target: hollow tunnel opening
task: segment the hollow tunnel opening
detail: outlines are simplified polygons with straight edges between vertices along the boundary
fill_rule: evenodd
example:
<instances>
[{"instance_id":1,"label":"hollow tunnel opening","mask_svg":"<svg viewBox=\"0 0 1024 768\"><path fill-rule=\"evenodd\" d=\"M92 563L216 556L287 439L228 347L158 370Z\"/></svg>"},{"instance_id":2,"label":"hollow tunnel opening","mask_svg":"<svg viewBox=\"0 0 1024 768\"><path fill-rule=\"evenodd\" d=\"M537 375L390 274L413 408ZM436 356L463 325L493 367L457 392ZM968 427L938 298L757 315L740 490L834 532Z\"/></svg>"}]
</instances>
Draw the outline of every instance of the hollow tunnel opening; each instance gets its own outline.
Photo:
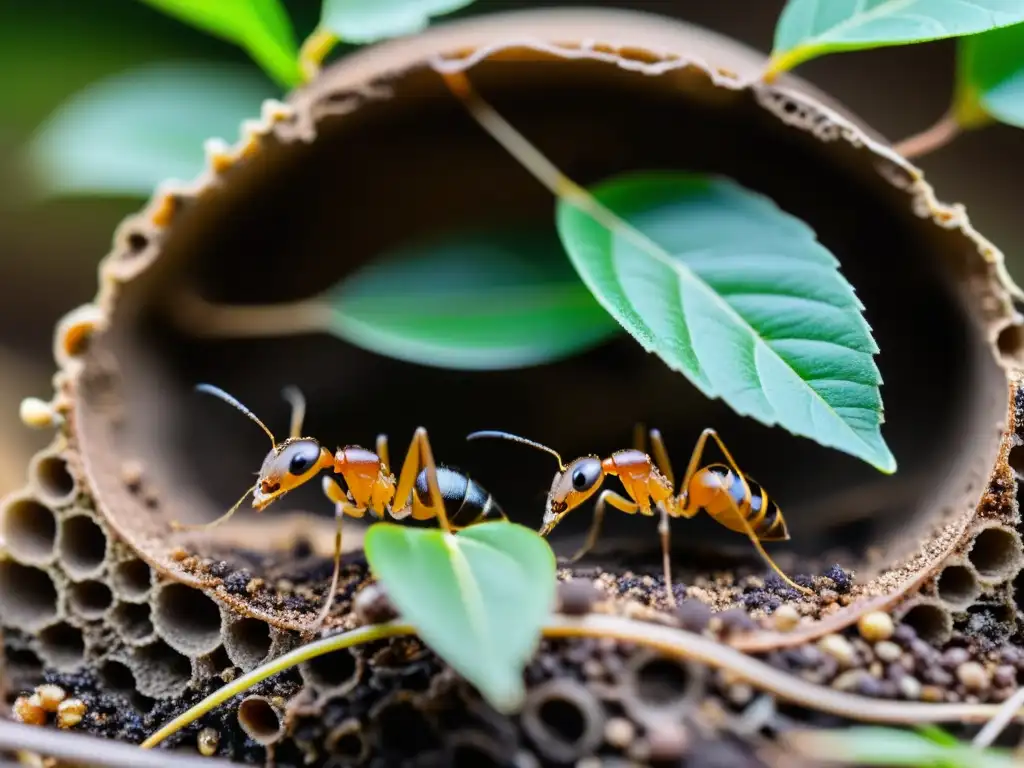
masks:
<instances>
[{"instance_id":1,"label":"hollow tunnel opening","mask_svg":"<svg viewBox=\"0 0 1024 768\"><path fill-rule=\"evenodd\" d=\"M194 285L207 299L235 304L281 302L313 296L384 251L440 232L520 220L553 227L554 200L549 194L468 117L430 71L413 71L392 83L395 96L319 122L316 143L269 144L250 165L233 169L222 193L184 209L163 244L163 255L117 311L132 321L115 326L114 349L137 364L122 374L143 434L158 428L162 443L147 450L166 477L187 478L199 493L194 516L210 519L236 501L270 447L265 436L230 407L192 391L196 382L212 382L239 398L284 439L289 409L279 395L283 385L298 384L308 399L306 431L333 449L352 442L371 447L378 432L388 433L396 472L416 426L426 426L437 458L464 469L496 497L514 520L537 528L555 464L550 456L508 443L465 443L467 432L490 428L516 432L556 447L565 458L629 447L637 421L660 428L679 475L702 428L718 430L743 470L765 487L784 510L793 540L770 547L807 556L846 544L845 532L857 530L856 553L916 523L896 485L910 477L925 489L947 481L949 448L968 420L980 421L970 382L992 379L993 364L938 264L934 227L912 214L909 198L845 156L831 163L827 146L808 133L783 125L748 93L723 95L699 77L679 78L683 88L589 61L516 62L514 80L507 64L487 61L470 72L482 95L572 178L584 185L641 168L719 173L769 197L813 228L862 300L878 346L886 416L883 433L900 465L890 478L855 458L737 415L722 402L710 400L626 335L571 359L526 369L482 372L444 370L395 361L321 334L274 339L202 340L183 335L170 324L156 299L170 284ZM603 535L621 545L658 549L655 525L645 518L608 515ZM672 526L680 550L743 541L706 518ZM317 483L310 483L265 512L276 515L297 508L331 514ZM564 521L551 543L567 551L590 523L591 502ZM820 504L868 485L872 493L832 517ZM158 391L160 408L146 408Z\"/></svg>"}]
</instances>

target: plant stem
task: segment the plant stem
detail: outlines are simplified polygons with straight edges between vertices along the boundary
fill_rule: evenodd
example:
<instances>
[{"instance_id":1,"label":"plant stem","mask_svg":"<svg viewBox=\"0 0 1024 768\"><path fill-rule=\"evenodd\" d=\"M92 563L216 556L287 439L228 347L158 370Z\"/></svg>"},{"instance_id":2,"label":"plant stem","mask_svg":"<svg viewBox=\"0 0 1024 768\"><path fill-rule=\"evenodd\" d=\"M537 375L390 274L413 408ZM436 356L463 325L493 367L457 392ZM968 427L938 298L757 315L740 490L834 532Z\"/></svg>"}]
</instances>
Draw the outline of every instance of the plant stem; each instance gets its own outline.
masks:
<instances>
[{"instance_id":1,"label":"plant stem","mask_svg":"<svg viewBox=\"0 0 1024 768\"><path fill-rule=\"evenodd\" d=\"M170 303L170 309L175 321L181 329L200 337L228 337L232 338L294 335L317 332L328 332L331 326L332 314L329 306L317 298L282 304L233 306L210 303L189 290L176 296Z\"/></svg>"},{"instance_id":2,"label":"plant stem","mask_svg":"<svg viewBox=\"0 0 1024 768\"><path fill-rule=\"evenodd\" d=\"M225 685L206 698L169 722L142 742L140 748L147 749L154 747L170 736L229 699L244 692L254 685L274 675L285 671L307 660L338 650L383 639L415 633L414 627L396 622L365 626L305 645L274 659Z\"/></svg>"},{"instance_id":3,"label":"plant stem","mask_svg":"<svg viewBox=\"0 0 1024 768\"><path fill-rule=\"evenodd\" d=\"M1001 714L1003 706L990 704L905 702L872 698L843 692L806 681L712 639L668 626L653 624L616 616L594 614L580 618L553 615L541 631L546 638L607 638L648 647L664 654L730 672L732 676L778 698L811 709L857 721L894 724L948 722L982 722ZM318 640L275 659L226 685L161 728L142 743L142 748L151 748L229 699L242 693L253 685L304 661L335 651L385 638L414 634L416 630L410 625L393 622L364 627ZM1017 716L1024 717L1024 712L1017 711Z\"/></svg>"},{"instance_id":4,"label":"plant stem","mask_svg":"<svg viewBox=\"0 0 1024 768\"><path fill-rule=\"evenodd\" d=\"M332 31L317 27L303 43L299 52L299 65L305 82L308 82L317 76L327 55L340 40Z\"/></svg>"},{"instance_id":5,"label":"plant stem","mask_svg":"<svg viewBox=\"0 0 1024 768\"><path fill-rule=\"evenodd\" d=\"M1014 714L1024 706L1024 685L1017 690L1015 694L1004 701L999 711L982 729L975 737L972 743L973 748L983 749L990 746L1013 718Z\"/></svg>"},{"instance_id":6,"label":"plant stem","mask_svg":"<svg viewBox=\"0 0 1024 768\"><path fill-rule=\"evenodd\" d=\"M917 134L911 136L897 143L894 147L895 151L907 158L919 157L934 151L944 146L953 140L961 132L961 126L952 112L949 112L931 127Z\"/></svg>"}]
</instances>

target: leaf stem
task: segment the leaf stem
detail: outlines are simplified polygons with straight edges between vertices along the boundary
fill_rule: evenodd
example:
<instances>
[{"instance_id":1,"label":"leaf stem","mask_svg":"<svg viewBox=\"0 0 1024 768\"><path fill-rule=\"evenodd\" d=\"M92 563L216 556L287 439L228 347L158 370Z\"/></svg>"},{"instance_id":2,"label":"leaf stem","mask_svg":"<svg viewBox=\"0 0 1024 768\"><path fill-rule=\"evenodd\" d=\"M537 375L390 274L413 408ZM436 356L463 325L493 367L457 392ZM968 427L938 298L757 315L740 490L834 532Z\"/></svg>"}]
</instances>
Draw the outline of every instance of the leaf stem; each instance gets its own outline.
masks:
<instances>
[{"instance_id":1,"label":"leaf stem","mask_svg":"<svg viewBox=\"0 0 1024 768\"><path fill-rule=\"evenodd\" d=\"M244 337L281 336L330 331L332 316L331 309L325 302L317 298L282 304L234 306L209 302L191 290L186 289L174 296L168 305L172 316L179 328L198 337L224 337L237 338Z\"/></svg>"},{"instance_id":2,"label":"leaf stem","mask_svg":"<svg viewBox=\"0 0 1024 768\"><path fill-rule=\"evenodd\" d=\"M812 46L800 46L780 54L772 54L760 79L767 84L773 83L779 75L791 70L800 64L818 55L820 49Z\"/></svg>"},{"instance_id":3,"label":"leaf stem","mask_svg":"<svg viewBox=\"0 0 1024 768\"><path fill-rule=\"evenodd\" d=\"M950 722L983 722L1002 714L1005 706L992 704L906 702L873 698L843 692L809 682L710 638L668 626L648 623L617 616L592 614L581 618L552 615L541 632L546 638L606 638L648 647L667 655L728 671L736 679L783 700L811 709L857 721L896 724ZM142 742L142 748L151 748L229 699L242 693L253 685L304 661L335 651L386 638L414 634L416 630L410 625L392 622L367 626L312 642L273 660L228 684L177 717ZM1018 708L1017 717L1024 717L1024 712Z\"/></svg>"},{"instance_id":4,"label":"leaf stem","mask_svg":"<svg viewBox=\"0 0 1024 768\"><path fill-rule=\"evenodd\" d=\"M896 152L909 159L921 156L932 152L946 145L959 135L962 127L956 118L953 112L949 112L933 125L922 132L913 135L895 144L894 148Z\"/></svg>"},{"instance_id":5,"label":"leaf stem","mask_svg":"<svg viewBox=\"0 0 1024 768\"><path fill-rule=\"evenodd\" d=\"M323 61L333 48L341 40L332 32L322 27L317 27L301 45L298 59L304 82L308 82L316 77L321 70Z\"/></svg>"}]
</instances>

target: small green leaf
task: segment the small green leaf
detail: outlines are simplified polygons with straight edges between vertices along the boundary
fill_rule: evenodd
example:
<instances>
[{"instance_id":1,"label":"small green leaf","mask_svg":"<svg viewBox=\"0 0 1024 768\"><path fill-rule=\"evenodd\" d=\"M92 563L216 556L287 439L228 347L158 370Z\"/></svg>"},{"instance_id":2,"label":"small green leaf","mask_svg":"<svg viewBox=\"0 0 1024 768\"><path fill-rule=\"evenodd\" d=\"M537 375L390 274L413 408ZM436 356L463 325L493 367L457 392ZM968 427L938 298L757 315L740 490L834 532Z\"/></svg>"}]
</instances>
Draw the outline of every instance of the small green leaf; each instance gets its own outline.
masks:
<instances>
[{"instance_id":1,"label":"small green leaf","mask_svg":"<svg viewBox=\"0 0 1024 768\"><path fill-rule=\"evenodd\" d=\"M927 737L910 731L875 726L855 726L843 730L823 731L806 731L792 734L792 742L803 756L835 763L856 765L905 766L909 768L1010 768L1017 764L1008 750L994 749L977 750L964 743L938 743Z\"/></svg>"},{"instance_id":2,"label":"small green leaf","mask_svg":"<svg viewBox=\"0 0 1024 768\"><path fill-rule=\"evenodd\" d=\"M97 81L65 102L36 132L27 148L28 160L42 195L91 194L148 196L160 181L170 178L189 181L204 167L203 143L207 138L220 137L234 140L244 119L258 114L263 100L273 95L271 86L255 71L245 67L177 62L144 67Z\"/></svg>"},{"instance_id":3,"label":"small green leaf","mask_svg":"<svg viewBox=\"0 0 1024 768\"><path fill-rule=\"evenodd\" d=\"M915 43L974 34L1024 21L1024 0L789 0L781 14L776 27L774 45L767 77L792 68L805 61L829 53Z\"/></svg>"},{"instance_id":4,"label":"small green leaf","mask_svg":"<svg viewBox=\"0 0 1024 768\"><path fill-rule=\"evenodd\" d=\"M555 556L546 541L533 530L508 522L484 522L450 535L436 528L414 528L383 522L372 525L365 536L365 549L368 562L404 620L415 626L421 640L471 683L499 711L510 714L521 705L524 694L523 669L535 650L543 624L553 608L556 582Z\"/></svg>"},{"instance_id":5,"label":"small green leaf","mask_svg":"<svg viewBox=\"0 0 1024 768\"><path fill-rule=\"evenodd\" d=\"M1024 23L964 38L958 48L958 71L954 112L960 125L970 128L985 123L987 115L1009 125L1024 127Z\"/></svg>"},{"instance_id":6,"label":"small green leaf","mask_svg":"<svg viewBox=\"0 0 1024 768\"><path fill-rule=\"evenodd\" d=\"M324 0L320 26L332 32L342 41L355 44L365 44L388 38L417 33L427 28L431 17L447 14L468 6L474 0Z\"/></svg>"},{"instance_id":7,"label":"small green leaf","mask_svg":"<svg viewBox=\"0 0 1024 768\"><path fill-rule=\"evenodd\" d=\"M141 0L165 13L244 48L256 62L282 86L291 88L302 80L298 62L298 50L292 25L286 11L279 0Z\"/></svg>"},{"instance_id":8,"label":"small green leaf","mask_svg":"<svg viewBox=\"0 0 1024 768\"><path fill-rule=\"evenodd\" d=\"M454 369L492 370L525 367L557 360L592 347L621 332L620 327L595 300L568 263L555 230L520 227L459 233L406 247L372 262L351 275L322 298L331 308L331 332L349 342L375 352L414 363Z\"/></svg>"},{"instance_id":9,"label":"small green leaf","mask_svg":"<svg viewBox=\"0 0 1024 768\"><path fill-rule=\"evenodd\" d=\"M862 314L863 305L837 270L838 263L804 223L780 210L772 201L725 179L667 172L628 175L609 180L590 190L593 196L649 240L645 249L626 228L613 232L568 202L559 201L557 219L562 241L581 277L603 306L647 349L684 375L708 397L720 397L737 412L857 456L887 473L895 471L896 463L882 437L881 379L872 355L878 351Z\"/></svg>"}]
</instances>

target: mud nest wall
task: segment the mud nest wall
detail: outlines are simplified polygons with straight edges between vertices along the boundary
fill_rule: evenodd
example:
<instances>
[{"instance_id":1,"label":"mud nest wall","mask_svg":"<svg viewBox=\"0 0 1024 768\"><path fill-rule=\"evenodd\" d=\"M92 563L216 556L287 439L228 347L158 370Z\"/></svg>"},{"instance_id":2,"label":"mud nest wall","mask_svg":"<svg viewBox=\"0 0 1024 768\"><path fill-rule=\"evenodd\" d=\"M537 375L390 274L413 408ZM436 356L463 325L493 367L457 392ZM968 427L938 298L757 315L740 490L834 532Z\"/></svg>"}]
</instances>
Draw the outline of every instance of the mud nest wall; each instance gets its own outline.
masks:
<instances>
[{"instance_id":1,"label":"mud nest wall","mask_svg":"<svg viewBox=\"0 0 1024 768\"><path fill-rule=\"evenodd\" d=\"M298 383L309 398L308 432L328 440L368 444L383 429L402 451L415 425L427 425L437 457L471 470L519 521L536 526L551 468L544 457L463 443L466 432L491 426L528 434L571 454L622 448L637 420L660 426L672 455L685 455L701 427L714 425L746 468L782 500L795 540L782 565L817 580L819 596L807 602L760 578L743 548L709 524L689 523L680 540L681 595L759 619L727 642L831 686L852 669L886 685L842 682L861 693L896 698L980 696L956 675L964 662L987 664L985 698L998 699L1017 686L1016 660L993 656L1020 646L1016 595L1022 562L1013 450L1024 437L1015 371L1024 339L1000 272L1001 254L971 229L962 210L939 204L921 175L823 95L790 77L774 88L752 83L760 57L702 30L634 14L537 12L438 27L423 36L366 50L334 66L283 104L268 102L235 147L211 146L208 170L192 186L160 190L143 213L124 222L103 265L98 300L69 314L56 330L55 409L65 418L56 440L29 467L29 485L4 503L0 601L13 693L45 674L93 697L86 728L135 740L221 681L293 646L321 600L330 571L315 532L273 546L244 519L221 539L172 533L169 521L212 518L238 497L266 449L260 434L233 411L190 392L197 380L225 387L283 433L282 384ZM813 227L858 291L880 347L888 441L901 465L898 475L884 479L854 459L737 417L721 404L709 402L626 337L570 361L520 371L453 374L380 358L329 338L211 341L176 328L168 306L184 287L215 301L265 304L313 295L386 249L425 235L485 222L552 222L552 198L470 121L431 66L439 54L459 58L482 95L573 178L586 184L628 169L680 169L720 173L766 195ZM637 704L613 685L637 686L638 652L616 646L547 646L530 670L531 706L514 722L495 717L413 642L341 655L266 686L185 734L186 743L212 724L220 753L257 759L266 743L323 761L332 753L354 763L380 756L390 728L417 733L428 756L478 750L504 756L524 751L555 765L609 750L623 757L649 749L650 702ZM656 563L654 528L624 517L609 521L598 576L609 611L659 602L658 579L641 573ZM905 625L897 652L913 657L903 677L876 671L885 654L848 628L872 607L892 611ZM755 699L697 669L675 676L665 669L656 678L685 680L664 704L682 724L698 676L732 715ZM366 569L353 555L331 621L338 628L352 625L351 598L364 586ZM857 663L811 652L822 637L846 632ZM313 494L290 496L267 514L323 507ZM929 673L940 647L969 654L942 675ZM789 602L803 619L784 633L767 616ZM695 560L683 541L723 543L712 561ZM710 568L741 563L733 578L712 578Z\"/></svg>"}]
</instances>

